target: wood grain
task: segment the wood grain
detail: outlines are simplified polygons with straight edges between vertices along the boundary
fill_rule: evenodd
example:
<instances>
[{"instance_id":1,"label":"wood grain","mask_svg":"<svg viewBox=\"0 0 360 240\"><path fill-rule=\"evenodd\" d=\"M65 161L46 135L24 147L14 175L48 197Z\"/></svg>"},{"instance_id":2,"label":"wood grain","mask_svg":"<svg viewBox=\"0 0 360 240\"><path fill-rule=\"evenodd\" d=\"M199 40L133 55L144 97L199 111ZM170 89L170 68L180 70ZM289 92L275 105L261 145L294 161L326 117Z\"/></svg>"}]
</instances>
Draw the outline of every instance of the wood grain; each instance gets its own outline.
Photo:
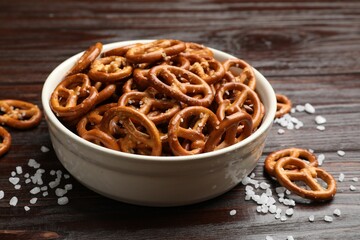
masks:
<instances>
[{"instance_id":1,"label":"wood grain","mask_svg":"<svg viewBox=\"0 0 360 240\"><path fill-rule=\"evenodd\" d=\"M360 1L292 1L288 0L272 1L199 0L165 1L150 0L118 1L67 0L59 1L35 0L31 1L1 0L0 5L0 99L15 98L33 102L41 106L41 88L46 78L55 67L67 58L83 50L96 41L107 43L124 40L170 38L196 42L228 52L249 62L267 77L277 92L287 95L293 102L294 106L310 103L317 109L315 114L297 112L292 115L305 123L300 130L286 130L282 136L276 132L281 127L274 124L258 166L254 169L255 179L269 183L274 192L278 184L263 173L263 161L267 154L278 149L294 146L313 149L316 154L324 154L326 158L322 167L338 178L340 173L345 173L345 180L338 183L338 193L331 202L316 204L299 203L294 207L295 213L283 223L271 214L260 214L256 212L256 203L244 200L246 188L240 184L227 193L213 200L189 206L169 208L154 208L134 206L105 198L89 190L71 178L66 183L72 183L74 189L67 194L70 200L69 205L58 206L56 194L49 190L49 196L39 198L36 204L32 205L28 202L33 196L29 192L33 186L24 184L17 191L8 180L16 166L23 166L24 171L33 171L26 165L30 158L36 159L46 171L45 182L52 181L51 170L64 170L52 149L45 120L36 128L25 131L10 130L14 141L9 153L0 159L0 189L6 193L0 201L0 239L263 239L268 235L276 239L284 239L291 234L296 239L358 239L360 228L359 221L360 183L351 179L360 175ZM325 131L316 130L315 115L322 115L327 119ZM17 196L19 201L16 207L8 205L12 196ZM329 224L322 219L327 214L335 219ZM337 207L342 213L340 217L333 216L333 212ZM49 146L50 152L41 152L41 146ZM341 149L347 154L341 158L336 152ZM309 215L315 215L315 223L308 222ZM350 184L358 188L354 192L349 189ZM232 209L237 211L233 217L229 214ZM24 206L30 206L30 211L24 211Z\"/></svg>"}]
</instances>

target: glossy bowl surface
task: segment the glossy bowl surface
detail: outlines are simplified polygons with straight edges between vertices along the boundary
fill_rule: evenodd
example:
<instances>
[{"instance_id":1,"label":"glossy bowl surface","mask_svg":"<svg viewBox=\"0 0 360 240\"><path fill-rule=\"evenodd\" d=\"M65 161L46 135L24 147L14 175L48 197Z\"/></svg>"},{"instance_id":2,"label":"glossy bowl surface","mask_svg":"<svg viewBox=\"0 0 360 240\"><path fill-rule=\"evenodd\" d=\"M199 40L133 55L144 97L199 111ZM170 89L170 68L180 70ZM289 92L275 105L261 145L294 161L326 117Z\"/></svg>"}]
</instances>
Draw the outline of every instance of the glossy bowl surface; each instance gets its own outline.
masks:
<instances>
[{"instance_id":1,"label":"glossy bowl surface","mask_svg":"<svg viewBox=\"0 0 360 240\"><path fill-rule=\"evenodd\" d=\"M257 80L256 90L264 105L266 113L259 129L246 139L232 146L216 151L190 156L162 157L144 156L119 152L96 145L81 138L64 126L57 118L50 108L49 100L52 92L68 71L83 53L79 53L66 60L53 70L46 80L42 90L42 103L53 147L59 160L74 178L90 189L100 194L116 200L133 204L151 206L178 206L196 203L216 197L226 192L235 186L254 169L262 153L268 133L272 125L276 110L276 99L274 91L270 84L261 73L254 69ZM132 40L103 45L103 51L138 42L147 42L151 40ZM235 57L212 48L216 59L221 61Z\"/></svg>"}]
</instances>

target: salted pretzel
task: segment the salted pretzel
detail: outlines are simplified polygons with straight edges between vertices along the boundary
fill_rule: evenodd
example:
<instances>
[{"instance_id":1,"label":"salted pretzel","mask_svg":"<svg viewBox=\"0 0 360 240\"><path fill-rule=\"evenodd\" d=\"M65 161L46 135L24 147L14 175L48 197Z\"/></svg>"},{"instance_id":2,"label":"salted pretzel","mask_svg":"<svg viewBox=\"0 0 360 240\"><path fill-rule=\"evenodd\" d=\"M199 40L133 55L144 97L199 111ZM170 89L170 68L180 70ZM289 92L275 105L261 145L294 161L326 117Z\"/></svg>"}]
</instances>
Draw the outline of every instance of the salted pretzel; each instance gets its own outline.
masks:
<instances>
[{"instance_id":1,"label":"salted pretzel","mask_svg":"<svg viewBox=\"0 0 360 240\"><path fill-rule=\"evenodd\" d=\"M38 125L41 121L42 115L41 111L38 106L32 103L24 101L11 99L6 99L4 100L0 100L0 124L4 124L17 129L26 129L34 127Z\"/></svg>"},{"instance_id":2,"label":"salted pretzel","mask_svg":"<svg viewBox=\"0 0 360 240\"><path fill-rule=\"evenodd\" d=\"M4 128L0 126L0 157L5 154L5 153L9 151L11 144L11 136L9 132Z\"/></svg>"},{"instance_id":3,"label":"salted pretzel","mask_svg":"<svg viewBox=\"0 0 360 240\"><path fill-rule=\"evenodd\" d=\"M168 96L183 102L189 105L205 106L209 106L213 100L214 96L213 92L210 86L202 79L193 73L187 70L178 67L165 65L159 65L161 66L156 66L151 69L148 75L148 78L150 85L160 92Z\"/></svg>"},{"instance_id":4,"label":"salted pretzel","mask_svg":"<svg viewBox=\"0 0 360 240\"><path fill-rule=\"evenodd\" d=\"M112 97L116 90L117 86L114 84L108 84L100 82L96 82L93 86L97 89L98 93L98 96L94 105L97 105L107 100L111 97Z\"/></svg>"},{"instance_id":5,"label":"salted pretzel","mask_svg":"<svg viewBox=\"0 0 360 240\"><path fill-rule=\"evenodd\" d=\"M268 174L272 176L275 176L274 169L276 162L282 158L286 157L290 157L299 159L307 163L311 166L316 167L318 166L318 162L316 156L312 153L305 149L297 148L289 148L280 150L270 153L266 158L264 164L265 169ZM287 166L287 169L292 170L292 169L296 169L296 167L292 166Z\"/></svg>"},{"instance_id":6,"label":"salted pretzel","mask_svg":"<svg viewBox=\"0 0 360 240\"><path fill-rule=\"evenodd\" d=\"M109 50L103 53L102 52L102 57L117 56L125 57L126 54L128 50L134 47L139 46L142 44L140 43L133 43L135 44L131 44L124 46L120 47Z\"/></svg>"},{"instance_id":7,"label":"salted pretzel","mask_svg":"<svg viewBox=\"0 0 360 240\"><path fill-rule=\"evenodd\" d=\"M276 162L275 169L275 175L280 184L291 191L291 192L300 196L304 198L310 199L316 201L323 201L328 200L333 198L336 193L336 182L332 175L328 173L324 170L320 168L312 166L301 160L297 158L291 157L285 157ZM297 166L298 171L287 170L287 166ZM327 184L324 187L318 180L319 179L323 180ZM298 183L301 182L305 184L307 188L305 188Z\"/></svg>"},{"instance_id":8,"label":"salted pretzel","mask_svg":"<svg viewBox=\"0 0 360 240\"><path fill-rule=\"evenodd\" d=\"M97 42L97 43L89 47L78 60L72 68L68 71L67 76L79 73L81 72L90 66L93 61L99 56L102 50L103 45L99 42Z\"/></svg>"},{"instance_id":9,"label":"salted pretzel","mask_svg":"<svg viewBox=\"0 0 360 240\"><path fill-rule=\"evenodd\" d=\"M159 132L157 128L153 122L147 118L145 114L139 112L132 108L123 106L117 106L119 107L114 107L105 112L100 124L100 129L111 136L114 131L115 133L114 127L121 128L124 130L124 136L120 136L117 140L121 151L131 153L152 155L153 156L157 156L161 155L162 149L162 144L160 138Z\"/></svg>"},{"instance_id":10,"label":"salted pretzel","mask_svg":"<svg viewBox=\"0 0 360 240\"><path fill-rule=\"evenodd\" d=\"M225 70L223 66L220 62L215 59L211 57L203 57L196 55L185 55L186 57L190 62L191 66L190 66L189 70L197 75L207 82L209 85L217 82L222 79L225 73Z\"/></svg>"},{"instance_id":11,"label":"salted pretzel","mask_svg":"<svg viewBox=\"0 0 360 240\"><path fill-rule=\"evenodd\" d=\"M96 59L91 65L90 69L88 73L89 78L95 81L105 82L109 83L124 80L132 74L132 66L128 62L126 58L118 56L103 57L105 58Z\"/></svg>"},{"instance_id":12,"label":"salted pretzel","mask_svg":"<svg viewBox=\"0 0 360 240\"><path fill-rule=\"evenodd\" d=\"M230 115L234 113L239 111L244 110L250 113L252 117L253 121L253 128L256 129L260 124L264 115L264 110L261 102L257 94L250 88L246 85L241 83L234 82L230 82L223 85L217 92L215 99L218 104L218 106L216 114L220 120L224 119L226 115ZM251 108L251 114L248 110L250 102Z\"/></svg>"},{"instance_id":13,"label":"salted pretzel","mask_svg":"<svg viewBox=\"0 0 360 240\"><path fill-rule=\"evenodd\" d=\"M177 40L165 39L161 39L163 40L158 40L136 46L129 49L126 54L126 58L135 63L147 63L156 62L166 58L167 56L171 56L176 55L186 49L186 47L184 42Z\"/></svg>"},{"instance_id":14,"label":"salted pretzel","mask_svg":"<svg viewBox=\"0 0 360 240\"><path fill-rule=\"evenodd\" d=\"M215 150L221 149L232 145L241 141L252 134L252 125L253 125L251 116L244 111L241 111L225 117L220 123L216 129L211 132L207 140L204 148L204 152L209 152ZM242 130L239 135L237 130L241 124Z\"/></svg>"},{"instance_id":15,"label":"salted pretzel","mask_svg":"<svg viewBox=\"0 0 360 240\"><path fill-rule=\"evenodd\" d=\"M108 134L104 132L99 129L92 129L83 134L82 138L86 140L101 146L103 146L107 148L115 150L120 151L120 148L115 138Z\"/></svg>"},{"instance_id":16,"label":"salted pretzel","mask_svg":"<svg viewBox=\"0 0 360 240\"><path fill-rule=\"evenodd\" d=\"M156 125L161 123L168 122L173 115L180 111L180 105L176 101L167 99L158 99L152 94L147 91L142 92L132 91L131 92L125 93L119 98L118 105L121 106L125 106L132 107L140 112L145 114L148 118L156 124Z\"/></svg>"},{"instance_id":17,"label":"salted pretzel","mask_svg":"<svg viewBox=\"0 0 360 240\"><path fill-rule=\"evenodd\" d=\"M214 56L212 51L210 49L203 45L197 43L191 42L186 42L186 48L183 53L183 55L187 55L188 54L192 55L196 55L204 57L212 57Z\"/></svg>"},{"instance_id":18,"label":"salted pretzel","mask_svg":"<svg viewBox=\"0 0 360 240\"><path fill-rule=\"evenodd\" d=\"M224 68L227 73L234 78L233 82L239 82L245 84L251 88L253 90L255 90L256 84L256 78L253 69L248 63L243 60L236 58L231 58L233 59L229 59L224 62L223 63Z\"/></svg>"},{"instance_id":19,"label":"salted pretzel","mask_svg":"<svg viewBox=\"0 0 360 240\"><path fill-rule=\"evenodd\" d=\"M66 117L71 119L75 119L84 115L94 106L98 97L98 92L96 88L92 86L90 80L87 75L79 73L79 74L72 75L67 77L61 82L58 85L52 93L50 101L50 105L52 109L58 117Z\"/></svg>"},{"instance_id":20,"label":"salted pretzel","mask_svg":"<svg viewBox=\"0 0 360 240\"><path fill-rule=\"evenodd\" d=\"M214 113L210 110L204 107L196 106L193 106L185 108L176 114L174 116L169 123L168 135L168 139L170 147L174 155L191 155L201 153L203 152L207 138L211 131L215 129L219 125L219 121Z\"/></svg>"},{"instance_id":21,"label":"salted pretzel","mask_svg":"<svg viewBox=\"0 0 360 240\"><path fill-rule=\"evenodd\" d=\"M284 95L280 94L276 94L277 104L277 110L275 116L275 118L279 118L288 113L291 111L292 104L291 100Z\"/></svg>"}]
</instances>

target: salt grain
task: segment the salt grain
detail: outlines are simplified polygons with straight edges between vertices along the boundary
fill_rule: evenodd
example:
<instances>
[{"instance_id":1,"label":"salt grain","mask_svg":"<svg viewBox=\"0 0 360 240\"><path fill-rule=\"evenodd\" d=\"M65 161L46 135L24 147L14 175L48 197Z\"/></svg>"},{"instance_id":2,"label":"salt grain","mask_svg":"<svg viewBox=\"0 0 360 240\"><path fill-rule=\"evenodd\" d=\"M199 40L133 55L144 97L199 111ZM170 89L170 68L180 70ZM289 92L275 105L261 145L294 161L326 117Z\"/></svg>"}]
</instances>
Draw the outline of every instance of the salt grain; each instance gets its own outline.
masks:
<instances>
[{"instance_id":1,"label":"salt grain","mask_svg":"<svg viewBox=\"0 0 360 240\"><path fill-rule=\"evenodd\" d=\"M353 178L352 179L353 182L358 182L359 178L358 180L358 177L355 177Z\"/></svg>"},{"instance_id":2,"label":"salt grain","mask_svg":"<svg viewBox=\"0 0 360 240\"><path fill-rule=\"evenodd\" d=\"M37 202L38 198L32 198L32 200L31 198L29 202L32 204L35 204Z\"/></svg>"},{"instance_id":3,"label":"salt grain","mask_svg":"<svg viewBox=\"0 0 360 240\"><path fill-rule=\"evenodd\" d=\"M351 191L355 191L356 189L356 187L352 185L350 185L349 188Z\"/></svg>"},{"instance_id":4,"label":"salt grain","mask_svg":"<svg viewBox=\"0 0 360 240\"><path fill-rule=\"evenodd\" d=\"M340 209L335 209L333 213L333 215L338 216L338 218L341 214L341 213Z\"/></svg>"},{"instance_id":5,"label":"salt grain","mask_svg":"<svg viewBox=\"0 0 360 240\"><path fill-rule=\"evenodd\" d=\"M342 173L340 173L338 179L339 182L343 182L345 177L346 176Z\"/></svg>"},{"instance_id":6,"label":"salt grain","mask_svg":"<svg viewBox=\"0 0 360 240\"><path fill-rule=\"evenodd\" d=\"M325 155L323 154L319 154L318 157L317 156L319 166L321 166L322 165L324 160L325 160Z\"/></svg>"},{"instance_id":7,"label":"salt grain","mask_svg":"<svg viewBox=\"0 0 360 240\"><path fill-rule=\"evenodd\" d=\"M14 189L18 190L21 189L21 185L19 184L18 184L14 186Z\"/></svg>"},{"instance_id":8,"label":"salt grain","mask_svg":"<svg viewBox=\"0 0 360 240\"><path fill-rule=\"evenodd\" d=\"M287 217L285 216L281 216L280 219L281 222L283 222L287 220Z\"/></svg>"},{"instance_id":9,"label":"salt grain","mask_svg":"<svg viewBox=\"0 0 360 240\"><path fill-rule=\"evenodd\" d=\"M324 221L327 222L332 222L333 220L334 219L330 216L326 215L324 217Z\"/></svg>"},{"instance_id":10,"label":"salt grain","mask_svg":"<svg viewBox=\"0 0 360 240\"><path fill-rule=\"evenodd\" d=\"M11 198L9 204L12 206L16 206L18 202L18 198L15 196Z\"/></svg>"},{"instance_id":11,"label":"salt grain","mask_svg":"<svg viewBox=\"0 0 360 240\"><path fill-rule=\"evenodd\" d=\"M236 210L231 210L230 213L231 216L234 216L236 214Z\"/></svg>"},{"instance_id":12,"label":"salt grain","mask_svg":"<svg viewBox=\"0 0 360 240\"><path fill-rule=\"evenodd\" d=\"M312 114L315 113L315 109L310 103L306 103L304 106L304 110L308 113Z\"/></svg>"},{"instance_id":13,"label":"salt grain","mask_svg":"<svg viewBox=\"0 0 360 240\"><path fill-rule=\"evenodd\" d=\"M325 130L325 126L321 125L319 125L315 127L318 129L316 130L323 131Z\"/></svg>"},{"instance_id":14,"label":"salt grain","mask_svg":"<svg viewBox=\"0 0 360 240\"><path fill-rule=\"evenodd\" d=\"M286 210L285 213L287 216L292 216L294 212L293 208L290 208Z\"/></svg>"},{"instance_id":15,"label":"salt grain","mask_svg":"<svg viewBox=\"0 0 360 240\"><path fill-rule=\"evenodd\" d=\"M30 190L31 195L32 194L36 194L40 192L40 188L38 187L34 187L34 188Z\"/></svg>"},{"instance_id":16,"label":"salt grain","mask_svg":"<svg viewBox=\"0 0 360 240\"><path fill-rule=\"evenodd\" d=\"M274 239L270 236L266 236L265 240L272 240Z\"/></svg>"},{"instance_id":17,"label":"salt grain","mask_svg":"<svg viewBox=\"0 0 360 240\"><path fill-rule=\"evenodd\" d=\"M23 172L23 171L21 166L17 166L16 169L16 173L18 174L22 174Z\"/></svg>"},{"instance_id":18,"label":"salt grain","mask_svg":"<svg viewBox=\"0 0 360 240\"><path fill-rule=\"evenodd\" d=\"M63 175L65 179L69 179L70 177L70 175L69 174L65 174Z\"/></svg>"},{"instance_id":19,"label":"salt grain","mask_svg":"<svg viewBox=\"0 0 360 240\"><path fill-rule=\"evenodd\" d=\"M55 191L56 196L60 197L64 196L67 192L67 190L59 188L58 187Z\"/></svg>"},{"instance_id":20,"label":"salt grain","mask_svg":"<svg viewBox=\"0 0 360 240\"><path fill-rule=\"evenodd\" d=\"M337 154L342 157L343 156L345 155L345 152L341 150L339 150L338 149Z\"/></svg>"},{"instance_id":21,"label":"salt grain","mask_svg":"<svg viewBox=\"0 0 360 240\"><path fill-rule=\"evenodd\" d=\"M315 122L320 125L321 124L327 123L326 122L326 118L325 118L322 116L319 115L315 117Z\"/></svg>"},{"instance_id":22,"label":"salt grain","mask_svg":"<svg viewBox=\"0 0 360 240\"><path fill-rule=\"evenodd\" d=\"M287 236L287 240L294 240L293 236Z\"/></svg>"},{"instance_id":23,"label":"salt grain","mask_svg":"<svg viewBox=\"0 0 360 240\"><path fill-rule=\"evenodd\" d=\"M9 182L13 184L14 185L18 184L20 180L20 178L16 177L10 177L9 180Z\"/></svg>"},{"instance_id":24,"label":"salt grain","mask_svg":"<svg viewBox=\"0 0 360 240\"><path fill-rule=\"evenodd\" d=\"M48 148L45 146L41 146L41 150L40 148L41 152L45 153L48 152L49 152L49 148Z\"/></svg>"},{"instance_id":25,"label":"salt grain","mask_svg":"<svg viewBox=\"0 0 360 240\"><path fill-rule=\"evenodd\" d=\"M58 198L58 201L57 201L59 205L66 205L69 201L67 197L62 197Z\"/></svg>"},{"instance_id":26,"label":"salt grain","mask_svg":"<svg viewBox=\"0 0 360 240\"><path fill-rule=\"evenodd\" d=\"M279 128L277 132L280 136L281 135L285 133L285 130L281 128L280 129Z\"/></svg>"},{"instance_id":27,"label":"salt grain","mask_svg":"<svg viewBox=\"0 0 360 240\"><path fill-rule=\"evenodd\" d=\"M303 112L305 110L305 106L301 105L298 105L294 108L299 112Z\"/></svg>"},{"instance_id":28,"label":"salt grain","mask_svg":"<svg viewBox=\"0 0 360 240\"><path fill-rule=\"evenodd\" d=\"M5 194L4 195L4 191L2 190L0 190L0 199L3 199Z\"/></svg>"},{"instance_id":29,"label":"salt grain","mask_svg":"<svg viewBox=\"0 0 360 240\"><path fill-rule=\"evenodd\" d=\"M315 218L314 215L310 215L308 219L309 219L310 222L313 222Z\"/></svg>"},{"instance_id":30,"label":"salt grain","mask_svg":"<svg viewBox=\"0 0 360 240\"><path fill-rule=\"evenodd\" d=\"M24 210L27 211L31 210L30 209L30 207L26 206L24 206Z\"/></svg>"},{"instance_id":31,"label":"salt grain","mask_svg":"<svg viewBox=\"0 0 360 240\"><path fill-rule=\"evenodd\" d=\"M48 192L46 191L45 190L42 194L44 198L45 197L48 196Z\"/></svg>"}]
</instances>

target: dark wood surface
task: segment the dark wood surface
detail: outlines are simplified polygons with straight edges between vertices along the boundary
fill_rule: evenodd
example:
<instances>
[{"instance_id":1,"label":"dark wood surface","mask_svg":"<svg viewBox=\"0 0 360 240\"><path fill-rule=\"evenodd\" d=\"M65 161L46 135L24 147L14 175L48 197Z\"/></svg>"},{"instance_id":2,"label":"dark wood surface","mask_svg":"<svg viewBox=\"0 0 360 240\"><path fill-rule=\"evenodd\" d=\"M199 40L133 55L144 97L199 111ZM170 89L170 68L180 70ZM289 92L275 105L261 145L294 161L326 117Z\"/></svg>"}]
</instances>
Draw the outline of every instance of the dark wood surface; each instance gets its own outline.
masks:
<instances>
[{"instance_id":1,"label":"dark wood surface","mask_svg":"<svg viewBox=\"0 0 360 240\"><path fill-rule=\"evenodd\" d=\"M13 139L11 150L0 159L0 189L6 193L0 201L0 239L265 239L267 235L280 240L292 235L296 239L360 239L360 182L355 182L351 179L360 175L360 1L235 1L227 0L159 1L141 0L125 2L105 0L100 1L70 0L54 1L38 0L34 1L0 0L0 99L21 99L41 105L41 88L48 74L65 59L85 49L96 41L107 43L124 40L172 38L201 43L230 53L246 60L264 74L272 84L276 92L286 94L296 106L311 103L316 109L316 114L296 113L292 115L304 122L304 127L298 130L286 130L282 136L277 133L279 126L274 124L262 156L254 171L256 180L269 182L273 191L278 185L263 174L263 160L270 152L287 147L311 148L318 154L324 154L326 158L322 166L337 179L340 173L345 173L345 180L338 183L338 193L332 201L319 204L296 204L293 215L283 222L274 218L274 214L260 214L256 212L257 204L252 201L245 201L245 187L241 184L222 196L206 202L189 206L168 208L139 207L107 199L89 190L71 178L62 183L73 183L73 190L68 192L69 203L63 206L57 205L57 198L52 189L46 197L39 196L35 205L28 202L33 196L29 192L33 185L26 185L21 177L21 189L16 190L8 180L16 166L22 166L25 173L33 170L27 166L29 158L35 159L46 172L44 183L51 181L50 170L64 170L52 149L47 127L44 119L38 127L25 131L10 129ZM316 130L315 115L322 115L327 119L325 131ZM8 205L12 196L17 196L19 201L16 207ZM333 222L329 223L322 220L325 215L333 216ZM332 214L335 209L341 209L341 216L337 217ZM43 145L49 147L51 151L44 153L40 150ZM346 154L342 157L337 155L337 150L343 150ZM310 215L316 216L314 223L307 220ZM30 206L30 211L24 211L24 206ZM230 215L230 210L236 210L236 215ZM350 185L355 185L355 191L350 190Z\"/></svg>"}]
</instances>

